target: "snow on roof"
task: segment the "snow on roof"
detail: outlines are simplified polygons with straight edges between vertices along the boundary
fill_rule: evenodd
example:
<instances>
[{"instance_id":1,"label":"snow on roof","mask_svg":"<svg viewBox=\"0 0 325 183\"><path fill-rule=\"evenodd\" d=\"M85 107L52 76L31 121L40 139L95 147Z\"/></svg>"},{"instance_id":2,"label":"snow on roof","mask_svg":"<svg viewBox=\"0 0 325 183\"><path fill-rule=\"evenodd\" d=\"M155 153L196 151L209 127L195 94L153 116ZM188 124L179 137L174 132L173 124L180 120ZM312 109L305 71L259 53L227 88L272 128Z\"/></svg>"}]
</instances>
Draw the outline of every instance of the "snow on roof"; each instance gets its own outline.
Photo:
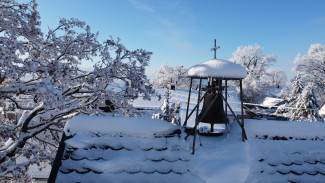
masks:
<instances>
[{"instance_id":1,"label":"snow on roof","mask_svg":"<svg viewBox=\"0 0 325 183\"><path fill-rule=\"evenodd\" d=\"M145 118L135 118L117 117L99 116L95 117L91 116L77 116L68 121L64 129L65 135L70 136L76 134L80 135L83 134L96 134L108 136L127 136L148 137L152 137L160 134L161 135L169 134L175 130L179 129L178 127L164 121L159 120L155 119ZM92 120L95 118L97 120Z\"/></svg>"},{"instance_id":2,"label":"snow on roof","mask_svg":"<svg viewBox=\"0 0 325 183\"><path fill-rule=\"evenodd\" d=\"M188 150L188 146L185 145L180 137L180 127L173 125L169 122L147 118L104 117L94 116L79 116L69 121L65 128L65 134L74 136L65 141L65 151L62 158L62 163L56 178L56 182L153 182L203 182L195 173L191 161L193 157Z\"/></svg>"},{"instance_id":3,"label":"snow on roof","mask_svg":"<svg viewBox=\"0 0 325 183\"><path fill-rule=\"evenodd\" d=\"M269 97L266 97L262 103L261 105L265 107L273 107L281 105L286 100L282 99Z\"/></svg>"},{"instance_id":4,"label":"snow on roof","mask_svg":"<svg viewBox=\"0 0 325 183\"><path fill-rule=\"evenodd\" d=\"M317 122L303 122L260 120L246 119L245 124L248 140L244 144L241 140L241 128L235 123L230 124L230 133L217 137L200 136L203 146L196 145L196 155L191 155L192 140L194 136L190 136L188 140L184 140L186 133L176 133L163 137L157 137L152 133L147 131L153 130L158 134L166 134L168 130L180 129L166 122L142 118L107 118L108 125L104 123L106 117L91 116L91 117L84 116L71 120L65 130L69 134L75 133L73 137L65 141L66 146L56 182L162 182L275 182L322 182L325 178L325 123ZM114 129L118 132L129 132L136 136L114 133ZM146 135L138 136L141 131ZM88 120L88 125L84 124ZM133 133L131 128L135 128ZM80 120L80 126L77 125ZM162 131L157 130L160 127Z\"/></svg>"},{"instance_id":5,"label":"snow on roof","mask_svg":"<svg viewBox=\"0 0 325 183\"><path fill-rule=\"evenodd\" d=\"M246 154L250 154L249 160L250 162L250 172L245 182L322 182L325 178L325 123L319 122L298 122L290 121L252 120L246 120L246 132L249 134L248 141L250 145Z\"/></svg>"},{"instance_id":6,"label":"snow on roof","mask_svg":"<svg viewBox=\"0 0 325 183\"><path fill-rule=\"evenodd\" d=\"M247 73L247 72L244 67L238 64L228 61L220 59L213 59L191 67L188 71L188 76L191 77L214 77L223 78L238 79L242 79L246 77Z\"/></svg>"}]
</instances>

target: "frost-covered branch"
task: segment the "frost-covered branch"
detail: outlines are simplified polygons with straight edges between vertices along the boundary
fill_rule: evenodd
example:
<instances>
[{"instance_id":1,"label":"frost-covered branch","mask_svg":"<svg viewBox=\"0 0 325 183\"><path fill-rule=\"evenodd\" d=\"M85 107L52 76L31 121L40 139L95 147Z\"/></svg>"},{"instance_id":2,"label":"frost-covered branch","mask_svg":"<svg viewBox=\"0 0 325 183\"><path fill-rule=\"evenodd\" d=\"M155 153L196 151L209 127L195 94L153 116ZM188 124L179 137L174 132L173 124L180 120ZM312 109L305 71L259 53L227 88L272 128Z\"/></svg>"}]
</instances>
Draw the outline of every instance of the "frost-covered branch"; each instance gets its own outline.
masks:
<instances>
[{"instance_id":1,"label":"frost-covered branch","mask_svg":"<svg viewBox=\"0 0 325 183\"><path fill-rule=\"evenodd\" d=\"M46 34L42 33L40 27L40 16L37 10L37 3L33 1L26 3L19 3L14 0L2 0L0 7L1 14L0 21L0 100L7 102L13 102L16 106L16 112L22 114L18 122L0 117L0 176L12 176L17 179L25 174L15 172L26 171L26 166L43 161L51 161L61 133L65 123L70 118L80 114L99 115L98 107L103 105L109 99L115 107L114 113L124 114L131 117L133 113L131 102L140 95L148 100L154 91L145 74L145 68L149 63L152 53L143 49L129 50L122 44L120 39L115 40L111 37L102 43L98 42L98 33L93 33L86 23L74 18L68 19L61 19L57 27L49 30ZM81 62L93 62L93 71L83 71L80 67ZM27 163L13 163L20 158L26 159ZM29 102L26 106L24 102L25 99ZM36 151L35 155L31 157L31 153Z\"/></svg>"}]
</instances>

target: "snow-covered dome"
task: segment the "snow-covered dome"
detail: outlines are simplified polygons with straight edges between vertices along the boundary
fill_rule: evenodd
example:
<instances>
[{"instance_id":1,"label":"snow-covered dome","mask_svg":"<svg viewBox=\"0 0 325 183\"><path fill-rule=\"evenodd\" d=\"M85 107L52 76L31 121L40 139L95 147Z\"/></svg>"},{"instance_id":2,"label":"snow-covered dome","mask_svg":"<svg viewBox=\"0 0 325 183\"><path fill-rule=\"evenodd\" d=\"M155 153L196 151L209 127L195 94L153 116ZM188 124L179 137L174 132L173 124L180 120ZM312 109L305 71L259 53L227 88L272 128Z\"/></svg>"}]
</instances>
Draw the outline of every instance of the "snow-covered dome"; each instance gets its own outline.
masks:
<instances>
[{"instance_id":1,"label":"snow-covered dome","mask_svg":"<svg viewBox=\"0 0 325 183\"><path fill-rule=\"evenodd\" d=\"M238 79L242 79L246 77L247 73L246 69L240 65L232 62L220 59L213 59L208 61L207 61L197 65L192 66L188 71L188 76L191 77L216 77L221 78Z\"/></svg>"}]
</instances>

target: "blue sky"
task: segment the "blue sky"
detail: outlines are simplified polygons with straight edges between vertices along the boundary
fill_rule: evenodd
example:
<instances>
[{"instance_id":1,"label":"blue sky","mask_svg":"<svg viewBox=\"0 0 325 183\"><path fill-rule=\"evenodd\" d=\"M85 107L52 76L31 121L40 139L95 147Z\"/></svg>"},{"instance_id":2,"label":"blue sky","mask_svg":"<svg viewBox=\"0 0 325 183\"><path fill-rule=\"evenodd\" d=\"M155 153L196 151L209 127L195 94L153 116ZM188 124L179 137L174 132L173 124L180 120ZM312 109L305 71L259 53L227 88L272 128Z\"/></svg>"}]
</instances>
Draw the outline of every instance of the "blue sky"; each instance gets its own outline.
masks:
<instances>
[{"instance_id":1,"label":"blue sky","mask_svg":"<svg viewBox=\"0 0 325 183\"><path fill-rule=\"evenodd\" d=\"M101 41L110 36L121 38L121 42L129 49L143 48L154 53L147 71L149 76L164 63L173 66L182 65L189 67L213 58L213 54L209 49L214 46L213 40L217 38L217 44L222 47L217 52L217 58L229 59L238 46L243 46L259 44L264 48L264 53L275 55L278 61L271 66L283 69L292 77L291 69L294 65L293 61L298 53L306 54L311 43L318 43L325 44L325 0L221 0L135 0L57 0L53 1L38 0L38 9L41 15L42 27L45 31L56 26L60 18L77 18L86 22L90 25L93 31L99 31Z\"/></svg>"}]
</instances>

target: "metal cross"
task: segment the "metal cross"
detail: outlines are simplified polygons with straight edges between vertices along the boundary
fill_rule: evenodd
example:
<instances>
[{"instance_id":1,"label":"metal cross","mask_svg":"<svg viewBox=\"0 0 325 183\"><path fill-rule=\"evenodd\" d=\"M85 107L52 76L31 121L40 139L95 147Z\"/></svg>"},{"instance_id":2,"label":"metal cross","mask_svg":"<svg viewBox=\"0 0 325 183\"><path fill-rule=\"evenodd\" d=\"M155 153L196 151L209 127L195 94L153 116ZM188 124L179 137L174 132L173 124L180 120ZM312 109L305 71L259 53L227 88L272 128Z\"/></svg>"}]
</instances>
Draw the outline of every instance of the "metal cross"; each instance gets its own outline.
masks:
<instances>
[{"instance_id":1,"label":"metal cross","mask_svg":"<svg viewBox=\"0 0 325 183\"><path fill-rule=\"evenodd\" d=\"M216 46L216 38L214 41L214 48L209 49L212 51L214 51L214 59L216 59L216 52L218 48L219 50L220 46Z\"/></svg>"}]
</instances>

